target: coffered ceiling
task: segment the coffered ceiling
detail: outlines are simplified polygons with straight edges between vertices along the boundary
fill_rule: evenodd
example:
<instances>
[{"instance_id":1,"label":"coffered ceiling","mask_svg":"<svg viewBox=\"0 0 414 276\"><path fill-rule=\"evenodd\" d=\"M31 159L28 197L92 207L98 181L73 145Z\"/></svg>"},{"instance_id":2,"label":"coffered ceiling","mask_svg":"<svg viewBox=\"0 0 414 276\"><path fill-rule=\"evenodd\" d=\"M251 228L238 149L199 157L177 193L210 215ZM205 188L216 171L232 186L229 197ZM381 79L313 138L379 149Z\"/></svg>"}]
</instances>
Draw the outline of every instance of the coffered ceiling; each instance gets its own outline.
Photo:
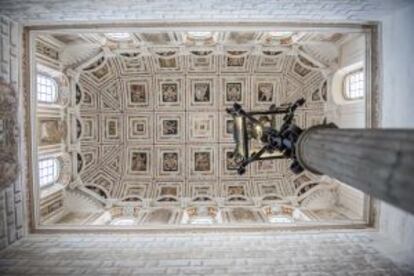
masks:
<instances>
[{"instance_id":1,"label":"coffered ceiling","mask_svg":"<svg viewBox=\"0 0 414 276\"><path fill-rule=\"evenodd\" d=\"M192 206L211 206L234 209L227 214L228 222L246 219L257 222L265 222L262 208L278 201L315 210L325 201L334 204L335 191L326 179L306 172L298 176L289 171L290 160L271 160L253 163L244 176L237 175L232 157L234 146L232 135L232 120L224 110L235 102L239 103L247 110L266 110L273 104L280 105L304 97L307 103L298 111L295 121L302 128L323 123L328 91L328 77L337 67L339 45L353 36L348 34L333 33L267 32L151 32L145 33L98 33L41 35L38 40L37 49L39 63L46 64L64 72L72 81L72 95L67 103L68 137L66 143L76 150L72 179L68 193L78 190L107 206L133 206L137 208L188 208ZM142 218L142 223L171 223L173 215L148 214ZM240 207L253 209L246 215Z\"/></svg>"}]
</instances>

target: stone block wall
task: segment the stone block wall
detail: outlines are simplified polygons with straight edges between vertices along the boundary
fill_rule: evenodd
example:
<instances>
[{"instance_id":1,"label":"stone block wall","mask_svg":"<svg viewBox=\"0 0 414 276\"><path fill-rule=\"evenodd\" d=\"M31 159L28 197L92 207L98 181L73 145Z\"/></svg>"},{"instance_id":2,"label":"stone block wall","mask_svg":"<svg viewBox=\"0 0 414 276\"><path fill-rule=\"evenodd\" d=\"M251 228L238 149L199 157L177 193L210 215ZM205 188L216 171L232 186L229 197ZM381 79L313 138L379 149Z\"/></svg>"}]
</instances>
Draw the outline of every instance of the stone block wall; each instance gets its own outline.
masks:
<instances>
[{"instance_id":1,"label":"stone block wall","mask_svg":"<svg viewBox=\"0 0 414 276\"><path fill-rule=\"evenodd\" d=\"M21 167L19 170L19 176L14 183L10 183L7 187L0 188L0 250L22 237L24 232L23 225L23 201L21 176ZM17 23L4 16L0 16L0 81L10 85L17 94L19 90L19 53L20 29ZM19 100L19 95L17 95L17 99ZM0 178L6 176L0 175Z\"/></svg>"},{"instance_id":2,"label":"stone block wall","mask_svg":"<svg viewBox=\"0 0 414 276\"><path fill-rule=\"evenodd\" d=\"M192 0L140 0L120 1L106 0L96 1L74 0L70 1L62 0L39 0L35 1L17 0L2 0L0 6L4 14L18 20L36 22L50 22L50 20L63 21L77 21L106 20L110 22L114 20L207 20L215 21L222 20L258 19L263 20L342 20L360 20L375 19L393 9L405 6L411 0L305 0L254 0L250 1L240 0L227 1L213 0L206 0L202 1Z\"/></svg>"},{"instance_id":3,"label":"stone block wall","mask_svg":"<svg viewBox=\"0 0 414 276\"><path fill-rule=\"evenodd\" d=\"M100 234L65 235L32 235L0 252L0 275L7 275L287 275L291 276L366 275L413 275L412 267L390 260L387 254L376 249L376 238L370 233L349 233L345 234L335 233L280 234L270 233L197 233L175 234L104 235Z\"/></svg>"}]
</instances>

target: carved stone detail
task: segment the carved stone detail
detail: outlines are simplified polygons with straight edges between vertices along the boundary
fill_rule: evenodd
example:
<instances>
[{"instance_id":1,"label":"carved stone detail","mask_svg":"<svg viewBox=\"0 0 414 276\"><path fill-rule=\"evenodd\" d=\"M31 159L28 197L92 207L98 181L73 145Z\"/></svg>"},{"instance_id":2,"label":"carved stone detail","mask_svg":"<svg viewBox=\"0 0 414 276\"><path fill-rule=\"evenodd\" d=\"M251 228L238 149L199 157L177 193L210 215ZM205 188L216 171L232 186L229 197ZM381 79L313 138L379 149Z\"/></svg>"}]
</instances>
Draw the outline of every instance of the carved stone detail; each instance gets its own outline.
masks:
<instances>
[{"instance_id":1,"label":"carved stone detail","mask_svg":"<svg viewBox=\"0 0 414 276\"><path fill-rule=\"evenodd\" d=\"M17 111L17 101L16 94L12 86L7 84L3 81L0 81L0 191L12 184L18 178L18 157L17 155L18 151L17 144L18 134Z\"/></svg>"}]
</instances>

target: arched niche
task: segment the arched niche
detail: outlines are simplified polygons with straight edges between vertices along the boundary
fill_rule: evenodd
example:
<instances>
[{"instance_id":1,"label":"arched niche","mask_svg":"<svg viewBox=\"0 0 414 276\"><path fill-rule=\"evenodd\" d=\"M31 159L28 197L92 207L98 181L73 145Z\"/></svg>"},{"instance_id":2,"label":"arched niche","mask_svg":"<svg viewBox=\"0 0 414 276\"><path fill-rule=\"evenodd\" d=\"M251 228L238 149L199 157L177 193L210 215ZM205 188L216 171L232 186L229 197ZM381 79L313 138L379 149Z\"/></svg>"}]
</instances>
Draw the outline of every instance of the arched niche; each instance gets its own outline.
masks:
<instances>
[{"instance_id":1,"label":"arched niche","mask_svg":"<svg viewBox=\"0 0 414 276\"><path fill-rule=\"evenodd\" d=\"M301 208L303 208L309 210L321 210L330 209L334 207L336 205L338 198L337 194L330 189L326 188L322 188L324 189L316 189L310 192L300 203Z\"/></svg>"},{"instance_id":2,"label":"arched niche","mask_svg":"<svg viewBox=\"0 0 414 276\"><path fill-rule=\"evenodd\" d=\"M82 170L84 166L83 163L83 159L81 154L77 153L76 158L77 156L77 173L80 173Z\"/></svg>"},{"instance_id":3,"label":"arched niche","mask_svg":"<svg viewBox=\"0 0 414 276\"><path fill-rule=\"evenodd\" d=\"M104 188L99 186L99 185L92 184L88 184L84 186L87 190L93 193L97 196L103 199L108 199L109 197L109 192L104 189Z\"/></svg>"},{"instance_id":4,"label":"arched niche","mask_svg":"<svg viewBox=\"0 0 414 276\"><path fill-rule=\"evenodd\" d=\"M82 99L82 91L81 87L79 83L76 83L75 86L75 104L78 105L81 103Z\"/></svg>"}]
</instances>

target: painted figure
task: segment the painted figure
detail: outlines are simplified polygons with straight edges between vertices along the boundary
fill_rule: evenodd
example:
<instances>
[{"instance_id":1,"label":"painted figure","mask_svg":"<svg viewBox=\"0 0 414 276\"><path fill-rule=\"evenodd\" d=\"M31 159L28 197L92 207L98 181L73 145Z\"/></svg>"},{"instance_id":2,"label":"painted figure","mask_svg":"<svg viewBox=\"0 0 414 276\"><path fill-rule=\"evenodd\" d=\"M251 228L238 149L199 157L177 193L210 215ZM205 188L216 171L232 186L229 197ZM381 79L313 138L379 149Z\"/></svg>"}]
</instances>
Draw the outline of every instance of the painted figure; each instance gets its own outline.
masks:
<instances>
[{"instance_id":1,"label":"painted figure","mask_svg":"<svg viewBox=\"0 0 414 276\"><path fill-rule=\"evenodd\" d=\"M261 102L271 102L273 99L273 85L270 83L263 83L258 85L258 100Z\"/></svg>"},{"instance_id":2,"label":"painted figure","mask_svg":"<svg viewBox=\"0 0 414 276\"><path fill-rule=\"evenodd\" d=\"M147 167L147 153L133 152L132 156L131 165L131 170L134 171L146 171Z\"/></svg>"},{"instance_id":3,"label":"painted figure","mask_svg":"<svg viewBox=\"0 0 414 276\"><path fill-rule=\"evenodd\" d=\"M131 103L144 103L146 100L145 86L141 84L131 84L130 87L130 99Z\"/></svg>"},{"instance_id":4,"label":"painted figure","mask_svg":"<svg viewBox=\"0 0 414 276\"><path fill-rule=\"evenodd\" d=\"M196 152L194 157L195 163L195 171L209 171L211 166L210 163L210 153L208 152Z\"/></svg>"},{"instance_id":5,"label":"painted figure","mask_svg":"<svg viewBox=\"0 0 414 276\"><path fill-rule=\"evenodd\" d=\"M176 102L178 101L177 88L177 84L173 83L169 83L167 84L162 84L162 101L165 102Z\"/></svg>"},{"instance_id":6,"label":"painted figure","mask_svg":"<svg viewBox=\"0 0 414 276\"><path fill-rule=\"evenodd\" d=\"M241 83L227 83L226 90L226 101L231 102L237 102L242 100L241 91Z\"/></svg>"},{"instance_id":7,"label":"painted figure","mask_svg":"<svg viewBox=\"0 0 414 276\"><path fill-rule=\"evenodd\" d=\"M194 101L197 102L208 102L210 99L210 94L209 83L197 83L195 84L195 88Z\"/></svg>"},{"instance_id":8,"label":"painted figure","mask_svg":"<svg viewBox=\"0 0 414 276\"><path fill-rule=\"evenodd\" d=\"M176 153L164 153L163 156L163 171L178 171L178 154Z\"/></svg>"}]
</instances>

